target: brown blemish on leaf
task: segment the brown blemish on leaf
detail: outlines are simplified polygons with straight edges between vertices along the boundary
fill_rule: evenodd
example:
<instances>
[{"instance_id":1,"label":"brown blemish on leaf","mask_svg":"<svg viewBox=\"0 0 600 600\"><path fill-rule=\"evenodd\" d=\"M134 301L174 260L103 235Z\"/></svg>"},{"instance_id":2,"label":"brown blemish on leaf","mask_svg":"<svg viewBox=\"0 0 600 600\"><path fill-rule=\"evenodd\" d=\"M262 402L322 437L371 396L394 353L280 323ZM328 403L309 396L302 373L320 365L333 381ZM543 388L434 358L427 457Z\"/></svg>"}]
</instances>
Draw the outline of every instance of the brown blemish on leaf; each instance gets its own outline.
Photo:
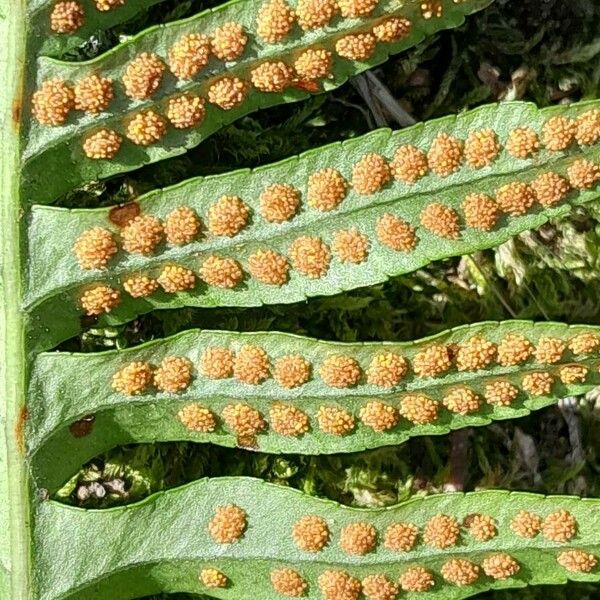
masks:
<instances>
[{"instance_id":1,"label":"brown blemish on leaf","mask_svg":"<svg viewBox=\"0 0 600 600\"><path fill-rule=\"evenodd\" d=\"M22 103L20 99L18 100L14 100L12 106L12 120L15 125L18 126L20 125L22 112Z\"/></svg>"},{"instance_id":2,"label":"brown blemish on leaf","mask_svg":"<svg viewBox=\"0 0 600 600\"><path fill-rule=\"evenodd\" d=\"M73 423L69 426L69 430L72 436L76 438L81 438L89 435L92 431L95 419L95 416L89 415Z\"/></svg>"},{"instance_id":3,"label":"brown blemish on leaf","mask_svg":"<svg viewBox=\"0 0 600 600\"><path fill-rule=\"evenodd\" d=\"M238 436L236 443L239 448L244 449L254 450L258 450L259 446L257 436L253 435L248 435L244 436Z\"/></svg>"},{"instance_id":4,"label":"brown blemish on leaf","mask_svg":"<svg viewBox=\"0 0 600 600\"><path fill-rule=\"evenodd\" d=\"M20 410L19 416L15 428L15 436L18 448L21 453L25 453L25 442L24 437L25 427L26 421L28 417L28 412L27 408L23 406Z\"/></svg>"},{"instance_id":5,"label":"brown blemish on leaf","mask_svg":"<svg viewBox=\"0 0 600 600\"><path fill-rule=\"evenodd\" d=\"M311 93L316 93L320 91L320 85L318 82L305 79L301 79L295 81L294 85L297 89Z\"/></svg>"},{"instance_id":6,"label":"brown blemish on leaf","mask_svg":"<svg viewBox=\"0 0 600 600\"><path fill-rule=\"evenodd\" d=\"M109 215L109 220L115 225L120 228L124 227L131 221L141 213L141 208L137 202L130 202L130 203L118 205L110 210Z\"/></svg>"}]
</instances>

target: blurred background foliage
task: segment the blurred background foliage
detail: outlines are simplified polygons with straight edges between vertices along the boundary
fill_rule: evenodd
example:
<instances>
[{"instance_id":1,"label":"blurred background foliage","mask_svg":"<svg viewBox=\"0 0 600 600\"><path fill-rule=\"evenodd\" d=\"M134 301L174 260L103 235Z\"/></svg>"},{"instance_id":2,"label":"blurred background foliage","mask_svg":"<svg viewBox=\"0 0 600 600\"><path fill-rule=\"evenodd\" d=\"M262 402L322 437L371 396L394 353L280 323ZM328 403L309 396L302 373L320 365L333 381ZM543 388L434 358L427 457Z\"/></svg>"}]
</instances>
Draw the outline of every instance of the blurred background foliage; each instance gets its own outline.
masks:
<instances>
[{"instance_id":1,"label":"blurred background foliage","mask_svg":"<svg viewBox=\"0 0 600 600\"><path fill-rule=\"evenodd\" d=\"M438 35L376 68L372 74L391 92L387 100L373 90L373 80L363 75L332 93L251 115L220 131L187 154L107 182L92 184L63 199L63 206L97 206L129 201L146 191L191 177L270 163L323 144L360 135L383 123L397 127L392 115L400 112L420 121L457 112L488 102L522 99L544 106L600 96L600 2L596 0L500 0L470 19L461 27ZM354 506L385 506L415 495L458 489L501 488L600 496L600 394L592 393L584 398L572 398L522 419L454 433L449 436L414 439L404 445L354 454L313 457L288 455L280 456L187 443L170 443L117 448L86 465L56 496L62 501L88 507L105 507L136 501L152 493L206 476L251 475ZM442 262L375 287L308 301L299 311L297 305L239 309L157 311L120 328L88 330L61 348L91 352L113 347L125 347L194 327L245 331L282 330L333 340L408 340L465 323L489 319L519 318L600 324L600 201L492 250ZM94 38L67 58L92 58L145 26L187 16L219 2L166 0L123 27ZM564 587L492 592L480 597L497 600L563 599L586 600L600 597L598 585L570 584Z\"/></svg>"}]
</instances>

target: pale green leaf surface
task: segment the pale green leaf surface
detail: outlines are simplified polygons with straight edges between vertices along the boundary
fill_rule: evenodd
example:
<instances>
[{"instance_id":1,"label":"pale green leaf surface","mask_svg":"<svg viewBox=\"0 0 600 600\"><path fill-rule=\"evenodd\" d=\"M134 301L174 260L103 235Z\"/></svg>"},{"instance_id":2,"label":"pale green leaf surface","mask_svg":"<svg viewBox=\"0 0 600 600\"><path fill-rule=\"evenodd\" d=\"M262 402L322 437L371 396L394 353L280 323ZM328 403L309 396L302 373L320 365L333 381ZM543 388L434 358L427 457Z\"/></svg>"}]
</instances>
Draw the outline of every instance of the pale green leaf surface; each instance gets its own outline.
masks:
<instances>
[{"instance_id":1,"label":"pale green leaf surface","mask_svg":"<svg viewBox=\"0 0 600 600\"><path fill-rule=\"evenodd\" d=\"M444 117L396 133L383 129L352 140L319 148L273 165L193 180L140 197L142 211L163 218L178 205L192 206L206 223L207 208L223 194L238 195L251 207L251 221L245 229L232 238L201 235L199 240L181 247L160 246L155 256L145 257L118 252L106 271L83 271L70 248L82 232L96 225L118 231L110 221L111 209L69 210L38 206L32 209L28 231L29 243L26 306L31 315L29 336L33 347L47 349L79 332L81 312L77 302L83 287L96 282L109 282L118 287L123 276L137 271L156 275L165 263L176 262L197 272L203 259L213 254L237 259L245 269L247 257L258 249L270 248L286 256L290 245L299 235L319 236L330 245L336 230L356 227L372 241L368 259L359 265L332 260L326 276L312 280L291 268L289 282L280 287L265 284L249 276L235 289L210 288L199 281L193 291L171 295L160 291L147 298L135 300L124 293L119 307L101 320L101 324L123 323L151 310L187 306L254 306L263 304L299 302L309 297L332 294L382 282L395 275L411 272L433 261L497 246L520 232L539 227L549 219L567 215L571 207L597 199L599 190L573 191L562 204L547 209L537 205L524 216L503 216L491 232L464 227L458 240L440 238L420 225L420 212L434 200L452 207L462 216L461 203L469 193L482 192L492 196L499 187L513 181L531 182L538 174L551 170L566 176L567 167L579 157L600 161L600 147L573 147L561 153L542 150L530 159L520 160L503 151L491 166L478 170L465 165L446 178L430 173L413 185L394 180L372 196L362 196L351 189L337 209L324 213L305 205L308 175L320 168L335 167L350 181L353 164L368 152L378 152L390 160L398 146L411 143L426 151L437 134L445 132L464 140L472 130L489 127L497 132L502 145L513 127L526 124L539 133L546 119L554 115L575 116L599 105L596 101L539 110L530 103L491 104L457 116ZM267 223L260 215L259 194L268 183L289 182L302 192L303 205L294 220L281 224ZM412 252L397 252L377 242L375 229L378 218L389 211L399 216L416 228L419 242Z\"/></svg>"},{"instance_id":2,"label":"pale green leaf surface","mask_svg":"<svg viewBox=\"0 0 600 600\"><path fill-rule=\"evenodd\" d=\"M10 572L6 569L4 565L0 565L0 594L4 597L8 598L10 593ZM6 533L8 530L5 530Z\"/></svg>"},{"instance_id":3,"label":"pale green leaf surface","mask_svg":"<svg viewBox=\"0 0 600 600\"><path fill-rule=\"evenodd\" d=\"M105 126L123 132L128 117L142 109L152 107L161 111L168 97L184 91L198 92L205 97L209 85L222 75L236 75L247 79L250 69L266 59L292 60L303 48L314 46L332 48L341 34L367 30L386 16L399 15L408 17L413 23L412 32L397 43L379 43L375 52L367 62L358 62L336 57L333 62L333 77L322 82L320 91L329 91L344 83L348 78L385 61L391 55L411 47L436 31L460 25L466 16L488 5L492 0L471 0L457 4L450 0L444 0L444 17L426 20L420 16L420 1L412 0L404 5L396 0L382 0L372 15L364 19L335 19L332 26L303 33L298 26L283 43L266 45L253 35L256 15L264 0L235 0L185 20L149 29L93 61L78 63L65 63L45 58L38 59L37 84L55 76L73 82L86 75L96 73L112 77L116 86L116 96L108 110L94 117L74 113L63 127L44 127L31 118L29 130L24 132L26 143L23 153L23 196L30 203L48 203L70 190L86 182L132 170L145 164L183 153L223 126L255 110L308 97L309 93L300 87L287 88L282 94L251 91L242 105L227 112L208 103L205 120L193 130L170 129L160 143L146 147L136 146L126 138L118 155L111 161L95 161L87 158L82 149L82 141L86 134ZM160 89L148 100L133 102L126 97L120 80L128 62L143 51L154 52L166 60L169 47L183 34L193 32L209 33L231 19L240 23L251 33L251 39L243 55L235 63L224 63L213 58L193 81L181 82L167 71ZM54 176L59 171L62 177Z\"/></svg>"},{"instance_id":4,"label":"pale green leaf surface","mask_svg":"<svg viewBox=\"0 0 600 600\"><path fill-rule=\"evenodd\" d=\"M386 509L354 509L305 495L298 491L249 478L204 479L165 493L158 493L135 505L99 511L76 509L50 501L39 504L35 540L36 578L39 600L63 600L88 597L98 600L124 600L159 591L205 593L218 598L241 600L275 600L282 597L271 588L270 571L277 568L291 568L302 574L308 584L307 599L323 599L316 580L327 569L343 570L360 579L381 572L394 581L411 566L423 566L434 572L435 584L428 593L400 593L409 600L425 597L437 600L459 600L487 590L564 583L568 578L583 581L599 581L598 566L590 574L570 573L555 562L562 549L580 549L597 555L600 550L600 501L563 496L549 496L503 491L486 491L463 494L456 493L416 498ZM338 546L341 527L356 521L373 523L382 539L386 527L397 521L414 523L422 533L425 523L439 512L456 517L459 522L472 513L488 514L495 519L498 535L485 543L474 540L463 526L459 545L440 551L423 543L422 538L410 552L393 552L380 543L374 551L362 556L348 556ZM445 583L439 572L445 560L463 557L477 564L495 552L507 552L520 563L520 571L508 580L496 581L482 573L475 584L461 588ZM578 532L567 544L552 542L539 535L532 539L518 538L510 528L511 519L522 509L544 516L561 509L569 511L578 521ZM217 507L233 503L246 510L248 526L243 538L231 544L217 545L208 534L207 526ZM298 551L290 534L295 521L310 513L325 518L332 534L330 544L317 554ZM198 580L200 570L207 567L218 568L231 579L228 588L207 590Z\"/></svg>"},{"instance_id":5,"label":"pale green leaf surface","mask_svg":"<svg viewBox=\"0 0 600 600\"><path fill-rule=\"evenodd\" d=\"M122 351L89 354L49 353L39 355L35 361L29 390L27 438L32 467L40 484L54 491L83 463L114 446L130 443L182 440L213 443L233 447L239 443L234 433L217 417L218 426L214 433L198 433L186 429L176 415L187 403L198 402L219 417L225 405L243 402L259 410L268 422L270 408L276 400L292 404L310 416L310 430L301 437L285 437L268 428L257 436L254 447L262 452L313 454L349 452L402 443L412 436L442 434L462 427L488 425L492 420L516 418L553 403L560 397L587 392L600 383L597 354L574 356L567 350L560 363L548 366L531 359L519 366L504 367L493 361L486 369L472 372L460 371L454 366L442 376L431 378L418 377L411 369L396 387L384 388L368 383L364 375L373 357L383 351L392 351L404 356L410 365L416 353L434 342L452 344L464 342L477 334L497 344L509 333L521 333L535 345L542 336L558 337L566 342L580 332L600 332L594 327L523 321L507 321L501 323L489 322L455 328L423 340L399 343L332 343L281 333L243 333L208 331L191 331ZM377 433L359 419L360 410L368 401L377 399L395 406L409 392L420 393L438 401L459 384L468 386L483 397L485 384L499 379L511 381L521 392L511 406L503 407L483 403L477 412L464 415L452 413L441 406L437 421L424 425L415 425L401 417L395 428ZM237 350L245 344L258 345L266 350L272 365L277 358L291 354L301 354L312 364L312 376L306 384L290 390L280 387L272 377L260 385L246 385L234 379L210 380L198 373L199 358L207 347L220 346ZM125 396L111 388L113 374L131 361L146 361L157 366L165 356L185 356L194 364L194 376L188 388L177 395L148 390L140 396ZM356 387L341 389L328 387L319 376L319 366L331 353L355 357L364 374ZM322 405L342 407L354 415L357 429L342 437L323 432L317 425L316 413ZM522 389L521 380L527 373L546 370L556 376L550 396L532 396ZM557 374L561 366L574 363L587 365L590 370L583 384L563 385ZM68 427L78 420L92 414L95 418L87 434L77 438Z\"/></svg>"}]
</instances>

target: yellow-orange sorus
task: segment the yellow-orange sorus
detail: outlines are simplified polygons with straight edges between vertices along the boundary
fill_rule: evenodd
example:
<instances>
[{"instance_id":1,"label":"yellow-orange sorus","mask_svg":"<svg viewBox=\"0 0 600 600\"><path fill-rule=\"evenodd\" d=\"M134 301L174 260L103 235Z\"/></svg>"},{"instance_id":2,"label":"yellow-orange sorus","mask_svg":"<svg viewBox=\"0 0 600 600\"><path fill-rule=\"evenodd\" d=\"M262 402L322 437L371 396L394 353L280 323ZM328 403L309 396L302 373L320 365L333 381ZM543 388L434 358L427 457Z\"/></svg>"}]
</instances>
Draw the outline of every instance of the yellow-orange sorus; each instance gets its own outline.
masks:
<instances>
[{"instance_id":1,"label":"yellow-orange sorus","mask_svg":"<svg viewBox=\"0 0 600 600\"><path fill-rule=\"evenodd\" d=\"M234 376L239 381L251 385L258 385L270 376L269 360L268 355L263 348L248 344L241 347L234 359Z\"/></svg>"},{"instance_id":2,"label":"yellow-orange sorus","mask_svg":"<svg viewBox=\"0 0 600 600\"><path fill-rule=\"evenodd\" d=\"M295 406L278 402L270 406L269 413L270 423L273 430L281 435L292 437L296 437L305 434L309 429L309 419L307 415Z\"/></svg>"},{"instance_id":3,"label":"yellow-orange sorus","mask_svg":"<svg viewBox=\"0 0 600 600\"><path fill-rule=\"evenodd\" d=\"M154 374L154 385L158 390L170 393L176 393L182 391L188 387L192 377L192 363L187 358L178 356L171 356L163 359Z\"/></svg>"},{"instance_id":4,"label":"yellow-orange sorus","mask_svg":"<svg viewBox=\"0 0 600 600\"><path fill-rule=\"evenodd\" d=\"M221 77L210 86L208 92L208 98L210 103L215 104L224 110L230 110L242 104L246 97L249 86L246 82L237 77Z\"/></svg>"},{"instance_id":5,"label":"yellow-orange sorus","mask_svg":"<svg viewBox=\"0 0 600 600\"><path fill-rule=\"evenodd\" d=\"M339 10L336 0L298 0L296 8L296 13L300 27L304 30L308 30L325 27L337 13Z\"/></svg>"},{"instance_id":6,"label":"yellow-orange sorus","mask_svg":"<svg viewBox=\"0 0 600 600\"><path fill-rule=\"evenodd\" d=\"M144 146L150 145L158 141L166 135L167 129L167 124L165 119L153 110L147 110L136 114L128 123L126 133L127 138L137 145Z\"/></svg>"},{"instance_id":7,"label":"yellow-orange sorus","mask_svg":"<svg viewBox=\"0 0 600 600\"><path fill-rule=\"evenodd\" d=\"M376 37L370 33L358 33L360 34L347 35L339 39L335 44L335 48L338 55L349 60L364 61L371 57L375 50L377 42Z\"/></svg>"},{"instance_id":8,"label":"yellow-orange sorus","mask_svg":"<svg viewBox=\"0 0 600 600\"><path fill-rule=\"evenodd\" d=\"M228 544L237 541L243 534L247 525L247 519L246 512L241 508L235 505L231 504L225 506L221 506L216 509L215 514L209 523L208 528L210 536L218 543L223 544Z\"/></svg>"},{"instance_id":9,"label":"yellow-orange sorus","mask_svg":"<svg viewBox=\"0 0 600 600\"><path fill-rule=\"evenodd\" d=\"M66 82L59 78L53 78L42 83L41 88L33 94L32 103L32 112L37 121L42 124L56 126L64 124L70 112L74 107L75 97L73 89Z\"/></svg>"},{"instance_id":10,"label":"yellow-orange sorus","mask_svg":"<svg viewBox=\"0 0 600 600\"><path fill-rule=\"evenodd\" d=\"M200 276L203 281L209 285L225 289L231 289L236 287L242 280L244 276L242 269L238 262L231 258L225 258L213 255L206 258L202 264L200 270Z\"/></svg>"},{"instance_id":11,"label":"yellow-orange sorus","mask_svg":"<svg viewBox=\"0 0 600 600\"><path fill-rule=\"evenodd\" d=\"M380 42L396 42L410 34L412 27L411 22L407 19L399 17L391 17L381 22L373 27L373 33Z\"/></svg>"},{"instance_id":12,"label":"yellow-orange sorus","mask_svg":"<svg viewBox=\"0 0 600 600\"><path fill-rule=\"evenodd\" d=\"M599 561L593 554L578 550L562 551L557 558L557 562L568 571L583 573L591 573Z\"/></svg>"},{"instance_id":13,"label":"yellow-orange sorus","mask_svg":"<svg viewBox=\"0 0 600 600\"><path fill-rule=\"evenodd\" d=\"M203 34L191 33L177 40L169 50L169 67L173 74L178 78L184 80L189 80L196 76L199 71L205 67L209 60L211 44L209 38Z\"/></svg>"},{"instance_id":14,"label":"yellow-orange sorus","mask_svg":"<svg viewBox=\"0 0 600 600\"><path fill-rule=\"evenodd\" d=\"M86 137L82 145L85 155L89 158L95 160L105 160L114 158L120 149L122 142L122 137L114 131L109 129L104 128Z\"/></svg>"},{"instance_id":15,"label":"yellow-orange sorus","mask_svg":"<svg viewBox=\"0 0 600 600\"><path fill-rule=\"evenodd\" d=\"M178 418L183 425L189 430L201 433L212 433L216 428L216 419L213 413L207 408L196 403L192 403L182 408L178 413Z\"/></svg>"},{"instance_id":16,"label":"yellow-orange sorus","mask_svg":"<svg viewBox=\"0 0 600 600\"><path fill-rule=\"evenodd\" d=\"M377 400L374 400L367 403L364 407L360 409L360 417L363 423L377 432L382 432L393 428L399 422L399 415L397 409L390 405Z\"/></svg>"},{"instance_id":17,"label":"yellow-orange sorus","mask_svg":"<svg viewBox=\"0 0 600 600\"><path fill-rule=\"evenodd\" d=\"M428 521L424 529L423 539L426 544L438 549L445 549L456 545L458 541L460 533L459 524L455 517L443 514L437 514Z\"/></svg>"},{"instance_id":18,"label":"yellow-orange sorus","mask_svg":"<svg viewBox=\"0 0 600 600\"><path fill-rule=\"evenodd\" d=\"M362 587L360 581L346 572L338 570L325 570L318 578L318 584L324 600L358 600Z\"/></svg>"},{"instance_id":19,"label":"yellow-orange sorus","mask_svg":"<svg viewBox=\"0 0 600 600\"><path fill-rule=\"evenodd\" d=\"M279 385L287 389L291 389L302 385L308 381L311 371L311 366L310 362L300 355L295 354L293 355L287 355L280 358L275 361L274 370L274 377Z\"/></svg>"},{"instance_id":20,"label":"yellow-orange sorus","mask_svg":"<svg viewBox=\"0 0 600 600\"><path fill-rule=\"evenodd\" d=\"M193 288L196 282L196 278L194 274L191 270L179 265L167 265L162 270L157 280L158 282L165 292L170 293L182 292Z\"/></svg>"},{"instance_id":21,"label":"yellow-orange sorus","mask_svg":"<svg viewBox=\"0 0 600 600\"><path fill-rule=\"evenodd\" d=\"M261 214L264 219L272 223L281 223L289 220L295 215L300 203L300 192L291 185L283 183L275 183L267 186L261 193L259 198L261 209Z\"/></svg>"},{"instance_id":22,"label":"yellow-orange sorus","mask_svg":"<svg viewBox=\"0 0 600 600\"><path fill-rule=\"evenodd\" d=\"M574 140L577 128L577 124L573 119L558 115L547 120L544 125L542 131L542 140L547 149L553 151L559 151L567 149L571 145Z\"/></svg>"},{"instance_id":23,"label":"yellow-orange sorus","mask_svg":"<svg viewBox=\"0 0 600 600\"><path fill-rule=\"evenodd\" d=\"M55 4L50 16L50 27L54 32L63 34L72 33L83 26L85 19L84 9L80 3L75 1L63 1Z\"/></svg>"},{"instance_id":24,"label":"yellow-orange sorus","mask_svg":"<svg viewBox=\"0 0 600 600\"><path fill-rule=\"evenodd\" d=\"M408 592L427 592L435 583L433 576L430 571L420 566L416 566L408 569L400 576L399 582L402 590Z\"/></svg>"},{"instance_id":25,"label":"yellow-orange sorus","mask_svg":"<svg viewBox=\"0 0 600 600\"><path fill-rule=\"evenodd\" d=\"M155 279L145 275L138 274L129 276L124 280L123 285L126 292L133 298L141 298L149 296L155 292L159 288L159 284Z\"/></svg>"},{"instance_id":26,"label":"yellow-orange sorus","mask_svg":"<svg viewBox=\"0 0 600 600\"><path fill-rule=\"evenodd\" d=\"M119 392L128 395L138 395L144 392L151 382L153 374L151 366L147 362L139 361L135 361L126 365L114 374L112 381L112 388Z\"/></svg>"},{"instance_id":27,"label":"yellow-orange sorus","mask_svg":"<svg viewBox=\"0 0 600 600\"><path fill-rule=\"evenodd\" d=\"M384 536L384 545L387 549L395 551L408 552L415 546L418 535L418 529L414 524L410 523L399 522L391 525L386 529Z\"/></svg>"},{"instance_id":28,"label":"yellow-orange sorus","mask_svg":"<svg viewBox=\"0 0 600 600\"><path fill-rule=\"evenodd\" d=\"M390 213L386 213L378 219L376 226L376 232L379 242L395 251L408 252L415 248L417 242L417 238L415 230L411 225L402 219Z\"/></svg>"},{"instance_id":29,"label":"yellow-orange sorus","mask_svg":"<svg viewBox=\"0 0 600 600\"><path fill-rule=\"evenodd\" d=\"M223 195L214 203L209 207L208 214L208 222L207 226L210 233L214 235L221 236L232 237L239 233L247 224L249 216L249 208L239 196Z\"/></svg>"},{"instance_id":30,"label":"yellow-orange sorus","mask_svg":"<svg viewBox=\"0 0 600 600\"><path fill-rule=\"evenodd\" d=\"M259 411L243 403L239 402L235 404L230 404L225 407L222 412L222 418L226 425L242 440L252 438L262 431L266 428L266 423Z\"/></svg>"},{"instance_id":31,"label":"yellow-orange sorus","mask_svg":"<svg viewBox=\"0 0 600 600\"><path fill-rule=\"evenodd\" d=\"M304 275L312 279L317 279L321 278L327 273L331 259L331 253L329 247L318 237L301 236L296 239L289 248L288 252L293 266Z\"/></svg>"},{"instance_id":32,"label":"yellow-orange sorus","mask_svg":"<svg viewBox=\"0 0 600 600\"><path fill-rule=\"evenodd\" d=\"M534 538L540 531L542 527L542 518L535 514L525 510L520 510L512 520L510 526L511 530L519 536L525 538Z\"/></svg>"},{"instance_id":33,"label":"yellow-orange sorus","mask_svg":"<svg viewBox=\"0 0 600 600\"><path fill-rule=\"evenodd\" d=\"M353 415L347 411L341 408L332 406L320 406L317 413L317 418L320 429L324 432L332 435L343 436L351 432L355 426L355 421Z\"/></svg>"},{"instance_id":34,"label":"yellow-orange sorus","mask_svg":"<svg viewBox=\"0 0 600 600\"><path fill-rule=\"evenodd\" d=\"M460 166L463 153L463 146L461 141L454 137L446 133L442 132L436 136L432 143L429 151L427 154L428 166L438 175L444 177L448 176L456 171Z\"/></svg>"},{"instance_id":35,"label":"yellow-orange sorus","mask_svg":"<svg viewBox=\"0 0 600 600\"><path fill-rule=\"evenodd\" d=\"M118 249L112 233L108 230L100 227L94 227L83 232L77 239L73 246L73 250L81 267L85 269L101 269L105 268L112 257L117 253Z\"/></svg>"},{"instance_id":36,"label":"yellow-orange sorus","mask_svg":"<svg viewBox=\"0 0 600 600\"><path fill-rule=\"evenodd\" d=\"M263 3L259 9L256 21L256 31L259 37L266 42L274 44L284 39L290 33L295 21L295 16L294 12L287 4L284 0L269 0Z\"/></svg>"},{"instance_id":37,"label":"yellow-orange sorus","mask_svg":"<svg viewBox=\"0 0 600 600\"><path fill-rule=\"evenodd\" d=\"M302 550L309 552L318 552L322 550L329 541L330 534L328 526L324 519L315 515L307 515L294 523L292 532L292 536L296 545Z\"/></svg>"},{"instance_id":38,"label":"yellow-orange sorus","mask_svg":"<svg viewBox=\"0 0 600 600\"><path fill-rule=\"evenodd\" d=\"M204 585L209 588L222 588L226 587L228 583L228 579L222 572L218 570L213 568L203 569L200 574L200 579L203 584Z\"/></svg>"},{"instance_id":39,"label":"yellow-orange sorus","mask_svg":"<svg viewBox=\"0 0 600 600\"><path fill-rule=\"evenodd\" d=\"M168 243L175 246L179 246L187 244L193 241L201 230L201 222L194 209L187 206L179 206L170 212L165 220L164 229L166 237Z\"/></svg>"},{"instance_id":40,"label":"yellow-orange sorus","mask_svg":"<svg viewBox=\"0 0 600 600\"><path fill-rule=\"evenodd\" d=\"M139 100L143 100L150 97L160 86L165 68L163 61L154 53L143 52L133 59L128 65L122 78L126 95L133 99Z\"/></svg>"},{"instance_id":41,"label":"yellow-orange sorus","mask_svg":"<svg viewBox=\"0 0 600 600\"><path fill-rule=\"evenodd\" d=\"M490 165L500 152L500 145L494 130L488 128L471 132L465 141L464 151L465 159L468 165L474 168L480 169Z\"/></svg>"},{"instance_id":42,"label":"yellow-orange sorus","mask_svg":"<svg viewBox=\"0 0 600 600\"><path fill-rule=\"evenodd\" d=\"M234 352L224 347L213 346L207 348L203 353L200 360L200 369L203 375L211 379L222 379L231 377L233 375L234 357Z\"/></svg>"},{"instance_id":43,"label":"yellow-orange sorus","mask_svg":"<svg viewBox=\"0 0 600 600\"><path fill-rule=\"evenodd\" d=\"M75 101L75 108L93 115L100 113L108 107L113 98L112 80L109 78L101 77L95 74L76 81L74 89Z\"/></svg>"},{"instance_id":44,"label":"yellow-orange sorus","mask_svg":"<svg viewBox=\"0 0 600 600\"><path fill-rule=\"evenodd\" d=\"M233 61L240 57L243 53L247 43L248 39L241 24L234 22L227 22L213 32L211 43L212 53L221 60L228 61Z\"/></svg>"},{"instance_id":45,"label":"yellow-orange sorus","mask_svg":"<svg viewBox=\"0 0 600 600\"><path fill-rule=\"evenodd\" d=\"M440 203L435 202L426 206L421 213L420 218L421 223L424 228L441 237L451 240L457 240L460 236L460 222L459 217L455 210L451 207Z\"/></svg>"},{"instance_id":46,"label":"yellow-orange sorus","mask_svg":"<svg viewBox=\"0 0 600 600\"><path fill-rule=\"evenodd\" d=\"M121 234L123 248L126 252L144 255L149 255L153 254L156 248L163 238L164 233L164 229L160 219L152 215L146 215L142 214L137 216L133 219L122 229Z\"/></svg>"},{"instance_id":47,"label":"yellow-orange sorus","mask_svg":"<svg viewBox=\"0 0 600 600\"><path fill-rule=\"evenodd\" d=\"M85 290L80 300L81 305L85 312L89 316L96 316L110 312L120 303L120 292L108 285L100 284Z\"/></svg>"},{"instance_id":48,"label":"yellow-orange sorus","mask_svg":"<svg viewBox=\"0 0 600 600\"><path fill-rule=\"evenodd\" d=\"M301 575L295 570L287 568L271 570L270 580L274 590L280 594L290 597L297 597L304 596L308 588L308 585Z\"/></svg>"},{"instance_id":49,"label":"yellow-orange sorus","mask_svg":"<svg viewBox=\"0 0 600 600\"><path fill-rule=\"evenodd\" d=\"M206 112L204 104L204 100L200 97L187 94L183 94L169 99L167 107L166 115L172 125L178 129L187 129L198 125L203 121Z\"/></svg>"},{"instance_id":50,"label":"yellow-orange sorus","mask_svg":"<svg viewBox=\"0 0 600 600\"><path fill-rule=\"evenodd\" d=\"M340 533L339 545L347 554L356 555L363 555L375 549L377 542L377 533L375 528L371 524L363 522L351 523L343 527Z\"/></svg>"},{"instance_id":51,"label":"yellow-orange sorus","mask_svg":"<svg viewBox=\"0 0 600 600\"><path fill-rule=\"evenodd\" d=\"M390 167L384 157L375 153L371 153L365 155L352 166L352 187L359 193L365 195L371 195L379 191L392 177Z\"/></svg>"}]
</instances>

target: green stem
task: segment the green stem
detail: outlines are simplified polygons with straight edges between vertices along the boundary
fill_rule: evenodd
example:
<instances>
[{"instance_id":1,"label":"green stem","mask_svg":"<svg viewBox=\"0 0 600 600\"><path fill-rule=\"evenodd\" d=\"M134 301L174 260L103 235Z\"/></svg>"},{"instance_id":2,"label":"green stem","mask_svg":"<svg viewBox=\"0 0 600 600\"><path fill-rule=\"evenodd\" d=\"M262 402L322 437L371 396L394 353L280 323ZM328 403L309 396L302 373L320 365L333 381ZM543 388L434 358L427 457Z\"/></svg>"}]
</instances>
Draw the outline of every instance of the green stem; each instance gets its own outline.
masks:
<instances>
[{"instance_id":1,"label":"green stem","mask_svg":"<svg viewBox=\"0 0 600 600\"><path fill-rule=\"evenodd\" d=\"M4 403L0 414L4 431L1 438L0 461L3 465L0 483L3 487L1 494L8 508L3 514L2 531L7 533L8 538L0 552L5 564L0 575L0 590L4 589L11 600L28 600L31 596L29 483L26 463L24 459L25 381L24 323L21 311L22 294L21 279L19 171L20 172L20 132L25 61L26 19L26 0L0 0L0 32L3 42L0 46L0 62L4 89L0 97L1 122L0 141L2 156L0 163L0 224L3 234L1 251L0 322L0 342L2 346L2 361L4 368L0 374L0 393Z\"/></svg>"}]
</instances>

